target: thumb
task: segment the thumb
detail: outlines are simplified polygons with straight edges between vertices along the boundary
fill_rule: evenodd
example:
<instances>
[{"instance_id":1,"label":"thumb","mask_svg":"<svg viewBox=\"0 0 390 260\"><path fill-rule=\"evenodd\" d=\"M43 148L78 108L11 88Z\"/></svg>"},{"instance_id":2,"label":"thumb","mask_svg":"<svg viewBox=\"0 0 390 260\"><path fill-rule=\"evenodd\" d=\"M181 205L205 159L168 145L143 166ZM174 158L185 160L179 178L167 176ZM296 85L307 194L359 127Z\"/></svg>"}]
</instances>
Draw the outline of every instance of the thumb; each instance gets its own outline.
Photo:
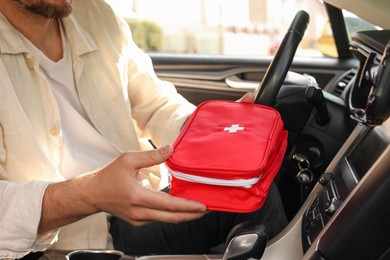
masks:
<instances>
[{"instance_id":1,"label":"thumb","mask_svg":"<svg viewBox=\"0 0 390 260\"><path fill-rule=\"evenodd\" d=\"M254 103L255 96L254 93L249 92L247 93L242 97L238 100L237 101L237 102L248 103Z\"/></svg>"},{"instance_id":2,"label":"thumb","mask_svg":"<svg viewBox=\"0 0 390 260\"><path fill-rule=\"evenodd\" d=\"M152 150L137 152L132 152L128 153L129 159L128 159L130 164L135 168L133 169L138 169L152 166L160 164L166 161L173 151L173 147L170 145L168 145L161 148Z\"/></svg>"}]
</instances>

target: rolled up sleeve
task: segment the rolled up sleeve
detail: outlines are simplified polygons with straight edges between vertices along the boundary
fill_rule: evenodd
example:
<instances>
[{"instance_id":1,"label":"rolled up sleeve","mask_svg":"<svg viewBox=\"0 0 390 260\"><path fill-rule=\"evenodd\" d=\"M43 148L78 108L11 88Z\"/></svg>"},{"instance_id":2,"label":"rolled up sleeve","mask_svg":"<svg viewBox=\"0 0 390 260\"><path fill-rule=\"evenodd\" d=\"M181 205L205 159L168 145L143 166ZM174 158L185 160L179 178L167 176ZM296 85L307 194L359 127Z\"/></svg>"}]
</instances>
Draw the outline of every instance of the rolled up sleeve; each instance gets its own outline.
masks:
<instances>
[{"instance_id":1,"label":"rolled up sleeve","mask_svg":"<svg viewBox=\"0 0 390 260\"><path fill-rule=\"evenodd\" d=\"M172 144L178 135L184 123L192 112L195 110L195 106L178 93L174 85L170 82L159 79L155 72L151 58L136 45L132 39L132 36L128 26L123 20L118 18L118 23L121 29L123 40L127 47L127 51L124 60L128 60L127 72L128 96L131 106L132 116L135 121L140 137L151 139L156 146L162 146L166 144Z\"/></svg>"},{"instance_id":2,"label":"rolled up sleeve","mask_svg":"<svg viewBox=\"0 0 390 260\"><path fill-rule=\"evenodd\" d=\"M172 143L178 135L184 123L192 112L195 110L195 106L189 102L177 92L174 85L169 82L161 80L157 77L154 71L151 59L143 52L133 46L132 54L132 58L129 65L129 95L132 106L132 115L141 131L141 137L151 138L156 146L161 146Z\"/></svg>"},{"instance_id":3,"label":"rolled up sleeve","mask_svg":"<svg viewBox=\"0 0 390 260\"><path fill-rule=\"evenodd\" d=\"M17 184L6 181L0 181L0 259L12 259L19 258L33 251L42 251L50 247L56 241L58 231L53 231L37 236L37 231L41 215L42 200L47 186L50 182L40 181L32 181L22 184Z\"/></svg>"}]
</instances>

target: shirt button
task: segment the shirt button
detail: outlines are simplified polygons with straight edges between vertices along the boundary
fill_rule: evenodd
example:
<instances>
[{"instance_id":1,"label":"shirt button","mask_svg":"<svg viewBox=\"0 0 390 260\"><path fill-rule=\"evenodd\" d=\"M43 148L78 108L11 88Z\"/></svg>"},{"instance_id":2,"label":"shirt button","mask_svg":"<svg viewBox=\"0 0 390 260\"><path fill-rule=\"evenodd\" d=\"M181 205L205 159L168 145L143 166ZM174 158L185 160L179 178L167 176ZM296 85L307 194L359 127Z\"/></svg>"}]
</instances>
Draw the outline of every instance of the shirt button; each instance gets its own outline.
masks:
<instances>
[{"instance_id":1,"label":"shirt button","mask_svg":"<svg viewBox=\"0 0 390 260\"><path fill-rule=\"evenodd\" d=\"M51 128L53 129L49 129L51 130L49 131L51 136L55 137L59 136L60 132L58 128Z\"/></svg>"},{"instance_id":2,"label":"shirt button","mask_svg":"<svg viewBox=\"0 0 390 260\"><path fill-rule=\"evenodd\" d=\"M26 63L29 69L32 69L30 70L34 69L34 65L35 63L34 59L31 58L27 58L26 61Z\"/></svg>"}]
</instances>

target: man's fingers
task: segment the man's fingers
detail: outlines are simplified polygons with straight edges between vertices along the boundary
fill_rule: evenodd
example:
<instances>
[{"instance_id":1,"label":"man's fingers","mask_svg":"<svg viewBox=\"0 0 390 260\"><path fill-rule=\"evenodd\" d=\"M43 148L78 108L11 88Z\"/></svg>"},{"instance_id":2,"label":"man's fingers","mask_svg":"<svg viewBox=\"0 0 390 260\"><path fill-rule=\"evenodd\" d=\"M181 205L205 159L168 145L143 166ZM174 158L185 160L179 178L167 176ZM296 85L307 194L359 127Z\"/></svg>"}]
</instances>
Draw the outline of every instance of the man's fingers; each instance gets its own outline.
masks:
<instances>
[{"instance_id":1,"label":"man's fingers","mask_svg":"<svg viewBox=\"0 0 390 260\"><path fill-rule=\"evenodd\" d=\"M200 202L196 201L189 200L179 197L172 196L167 193L150 189L146 189L140 197L140 206L146 206L151 209L155 209L170 212L188 212L192 213L197 212L205 212L207 209L205 205Z\"/></svg>"},{"instance_id":2,"label":"man's fingers","mask_svg":"<svg viewBox=\"0 0 390 260\"><path fill-rule=\"evenodd\" d=\"M122 213L117 215L119 217L136 226L143 225L152 221L158 221L170 223L177 223L191 220L199 218L206 214L207 210L205 205L199 202L185 199L183 198L172 196L167 193L150 189L143 187L141 195L129 202L127 207L123 207Z\"/></svg>"},{"instance_id":3,"label":"man's fingers","mask_svg":"<svg viewBox=\"0 0 390 260\"><path fill-rule=\"evenodd\" d=\"M254 103L255 96L254 93L249 92L247 93L242 97L238 100L237 101L237 102L248 103Z\"/></svg>"},{"instance_id":4,"label":"man's fingers","mask_svg":"<svg viewBox=\"0 0 390 260\"><path fill-rule=\"evenodd\" d=\"M126 154L125 153L127 164L131 165L135 168L133 169L138 169L160 164L166 161L173 151L173 147L170 145L168 145L161 148L153 150L138 152L130 152Z\"/></svg>"},{"instance_id":5,"label":"man's fingers","mask_svg":"<svg viewBox=\"0 0 390 260\"><path fill-rule=\"evenodd\" d=\"M125 220L129 222L134 225L138 226L146 224L157 220L157 221L169 223L178 223L193 220L203 216L208 212L174 212L148 208L140 207L133 207L133 211L132 215L125 218Z\"/></svg>"}]
</instances>

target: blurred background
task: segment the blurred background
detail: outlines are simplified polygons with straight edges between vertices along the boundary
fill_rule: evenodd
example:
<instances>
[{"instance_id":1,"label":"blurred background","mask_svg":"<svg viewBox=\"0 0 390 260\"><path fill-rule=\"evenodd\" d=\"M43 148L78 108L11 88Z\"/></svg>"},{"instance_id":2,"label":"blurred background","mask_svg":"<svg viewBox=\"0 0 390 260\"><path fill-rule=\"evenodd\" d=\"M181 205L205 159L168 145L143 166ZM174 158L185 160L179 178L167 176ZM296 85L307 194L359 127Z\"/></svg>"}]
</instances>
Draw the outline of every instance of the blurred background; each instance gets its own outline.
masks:
<instances>
[{"instance_id":1,"label":"blurred background","mask_svg":"<svg viewBox=\"0 0 390 260\"><path fill-rule=\"evenodd\" d=\"M132 30L134 41L147 52L182 53L215 54L249 56L261 56L274 55L293 18L298 10L306 10L310 15L310 23L308 28L297 52L297 56L323 56L317 46L320 38L325 34L329 36L327 41L332 41L331 30L327 26L328 18L324 7L320 1L316 0L107 0L127 21Z\"/></svg>"}]
</instances>

